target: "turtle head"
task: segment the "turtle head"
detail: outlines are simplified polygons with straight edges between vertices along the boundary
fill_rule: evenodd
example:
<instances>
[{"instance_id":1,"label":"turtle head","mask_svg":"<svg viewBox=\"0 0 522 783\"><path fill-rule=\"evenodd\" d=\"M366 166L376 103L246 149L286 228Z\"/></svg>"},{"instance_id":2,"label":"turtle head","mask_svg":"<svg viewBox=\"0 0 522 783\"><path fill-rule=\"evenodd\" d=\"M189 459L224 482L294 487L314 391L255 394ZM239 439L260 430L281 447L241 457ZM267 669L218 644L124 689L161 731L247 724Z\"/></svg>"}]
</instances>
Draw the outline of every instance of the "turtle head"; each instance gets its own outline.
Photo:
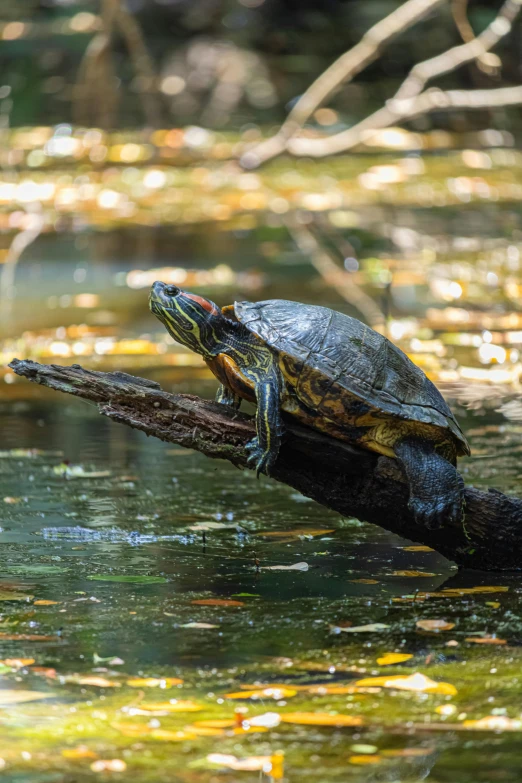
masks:
<instances>
[{"instance_id":1,"label":"turtle head","mask_svg":"<svg viewBox=\"0 0 522 783\"><path fill-rule=\"evenodd\" d=\"M171 336L178 342L207 358L217 355L220 351L227 331L230 327L230 322L223 315L219 307L211 301L200 296L184 291L175 285L171 285L156 281L152 286L149 299L150 310L164 325Z\"/></svg>"}]
</instances>

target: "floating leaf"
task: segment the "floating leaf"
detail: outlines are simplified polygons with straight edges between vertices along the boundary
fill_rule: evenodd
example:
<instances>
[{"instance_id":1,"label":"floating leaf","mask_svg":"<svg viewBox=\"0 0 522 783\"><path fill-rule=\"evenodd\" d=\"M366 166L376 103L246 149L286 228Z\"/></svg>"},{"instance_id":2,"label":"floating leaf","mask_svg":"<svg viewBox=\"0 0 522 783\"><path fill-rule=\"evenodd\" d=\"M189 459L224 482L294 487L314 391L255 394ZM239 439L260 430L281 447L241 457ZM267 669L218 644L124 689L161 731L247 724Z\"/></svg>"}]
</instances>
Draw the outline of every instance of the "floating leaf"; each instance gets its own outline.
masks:
<instances>
[{"instance_id":1,"label":"floating leaf","mask_svg":"<svg viewBox=\"0 0 522 783\"><path fill-rule=\"evenodd\" d=\"M436 575L435 573L413 570L396 570L391 573L391 576L395 576L399 577L410 578L435 577Z\"/></svg>"},{"instance_id":2,"label":"floating leaf","mask_svg":"<svg viewBox=\"0 0 522 783\"><path fill-rule=\"evenodd\" d=\"M295 696L297 692L295 689L284 687L265 687L267 688L247 691L247 690L226 694L224 698L231 699L258 699L271 698L276 700L280 700Z\"/></svg>"},{"instance_id":3,"label":"floating leaf","mask_svg":"<svg viewBox=\"0 0 522 783\"><path fill-rule=\"evenodd\" d=\"M127 766L123 760L119 759L114 759L110 760L99 760L95 761L90 765L90 769L94 772L103 772L107 771L114 772L122 772L126 770Z\"/></svg>"},{"instance_id":4,"label":"floating leaf","mask_svg":"<svg viewBox=\"0 0 522 783\"><path fill-rule=\"evenodd\" d=\"M42 692L27 690L14 690L0 689L0 706L19 704L51 698L54 698L55 694L47 692Z\"/></svg>"},{"instance_id":5,"label":"floating leaf","mask_svg":"<svg viewBox=\"0 0 522 783\"><path fill-rule=\"evenodd\" d=\"M361 584L372 585L379 584L378 580L373 579L359 578L361 579L348 580L352 583L357 584Z\"/></svg>"},{"instance_id":6,"label":"floating leaf","mask_svg":"<svg viewBox=\"0 0 522 783\"><path fill-rule=\"evenodd\" d=\"M72 760L81 759L87 759L85 758L95 759L97 758L97 754L85 746L82 745L75 748L64 748L61 752L61 754L64 758Z\"/></svg>"},{"instance_id":7,"label":"floating leaf","mask_svg":"<svg viewBox=\"0 0 522 783\"><path fill-rule=\"evenodd\" d=\"M194 525L188 527L188 530L195 532L210 532L219 530L232 529L236 530L239 526L235 523L226 523L214 522L211 521L207 522L201 522Z\"/></svg>"},{"instance_id":8,"label":"floating leaf","mask_svg":"<svg viewBox=\"0 0 522 783\"><path fill-rule=\"evenodd\" d=\"M152 712L165 713L194 712L201 711L204 707L191 700L172 700L167 702L147 703L140 703L136 712L143 711L147 713Z\"/></svg>"},{"instance_id":9,"label":"floating leaf","mask_svg":"<svg viewBox=\"0 0 522 783\"><path fill-rule=\"evenodd\" d=\"M33 606L44 606L57 605L61 603L61 602L51 600L43 599L39 599L35 601L34 602Z\"/></svg>"},{"instance_id":10,"label":"floating leaf","mask_svg":"<svg viewBox=\"0 0 522 783\"><path fill-rule=\"evenodd\" d=\"M71 675L67 675L63 678L65 682L75 684L106 688L121 687L121 683L109 680L103 677L95 675L88 675L84 676L76 674Z\"/></svg>"},{"instance_id":11,"label":"floating leaf","mask_svg":"<svg viewBox=\"0 0 522 783\"><path fill-rule=\"evenodd\" d=\"M468 729L495 731L518 731L522 730L522 720L512 719L505 716L487 716L477 720L465 720L462 725Z\"/></svg>"},{"instance_id":12,"label":"floating leaf","mask_svg":"<svg viewBox=\"0 0 522 783\"><path fill-rule=\"evenodd\" d=\"M23 501L23 497L17 497L7 496L3 498L4 503L11 505L19 504Z\"/></svg>"},{"instance_id":13,"label":"floating leaf","mask_svg":"<svg viewBox=\"0 0 522 783\"><path fill-rule=\"evenodd\" d=\"M362 719L356 716L339 714L333 715L329 713L299 712L281 714L281 722L302 725L342 727L355 727L363 725Z\"/></svg>"},{"instance_id":14,"label":"floating leaf","mask_svg":"<svg viewBox=\"0 0 522 783\"><path fill-rule=\"evenodd\" d=\"M358 689L351 685L317 685L311 686L300 687L299 690L306 690L308 693L316 695L338 695L351 694L357 692Z\"/></svg>"},{"instance_id":15,"label":"floating leaf","mask_svg":"<svg viewBox=\"0 0 522 783\"><path fill-rule=\"evenodd\" d=\"M446 631L452 630L455 626L455 623L448 623L447 621L440 619L435 619L429 620L420 620L416 622L416 627L422 630L427 631L431 631L435 632Z\"/></svg>"},{"instance_id":16,"label":"floating leaf","mask_svg":"<svg viewBox=\"0 0 522 783\"><path fill-rule=\"evenodd\" d=\"M230 728L236 726L237 724L236 720L230 719L218 719L214 720L206 720L196 721L192 724L191 728L208 728L221 729Z\"/></svg>"},{"instance_id":17,"label":"floating leaf","mask_svg":"<svg viewBox=\"0 0 522 783\"><path fill-rule=\"evenodd\" d=\"M409 660L413 658L413 654L388 653L376 659L377 664L381 666L399 664Z\"/></svg>"},{"instance_id":18,"label":"floating leaf","mask_svg":"<svg viewBox=\"0 0 522 783\"><path fill-rule=\"evenodd\" d=\"M191 601L191 604L195 605L210 606L221 606L228 607L226 606L240 607L244 606L244 602L231 599L207 598L209 599L199 599Z\"/></svg>"},{"instance_id":19,"label":"floating leaf","mask_svg":"<svg viewBox=\"0 0 522 783\"><path fill-rule=\"evenodd\" d=\"M119 575L109 574L105 575L101 574L87 576L87 579L94 581L99 581L121 583L152 584L163 584L169 582L165 577L146 575Z\"/></svg>"},{"instance_id":20,"label":"floating leaf","mask_svg":"<svg viewBox=\"0 0 522 783\"><path fill-rule=\"evenodd\" d=\"M439 592L433 595L449 597L457 597L462 595L496 593L504 593L509 591L509 587L505 586L479 586L472 588L444 588Z\"/></svg>"},{"instance_id":21,"label":"floating leaf","mask_svg":"<svg viewBox=\"0 0 522 783\"><path fill-rule=\"evenodd\" d=\"M219 625L211 624L207 623L193 622L189 622L178 626L182 628L193 629L214 629L219 628Z\"/></svg>"},{"instance_id":22,"label":"floating leaf","mask_svg":"<svg viewBox=\"0 0 522 783\"><path fill-rule=\"evenodd\" d=\"M277 727L281 721L281 717L278 713L272 712L268 712L263 714L246 718L242 725L257 728L266 728L268 729Z\"/></svg>"},{"instance_id":23,"label":"floating leaf","mask_svg":"<svg viewBox=\"0 0 522 783\"><path fill-rule=\"evenodd\" d=\"M431 552L436 551L431 548L431 547L424 545L411 545L413 546L402 547L403 551L412 552Z\"/></svg>"},{"instance_id":24,"label":"floating leaf","mask_svg":"<svg viewBox=\"0 0 522 783\"><path fill-rule=\"evenodd\" d=\"M260 594L255 594L246 592L242 592L240 593L232 594L233 599L234 598L249 597L260 597Z\"/></svg>"},{"instance_id":25,"label":"floating leaf","mask_svg":"<svg viewBox=\"0 0 522 783\"><path fill-rule=\"evenodd\" d=\"M183 741L195 739L198 733L184 730L176 730L154 729L147 735L152 739L166 741Z\"/></svg>"},{"instance_id":26,"label":"floating leaf","mask_svg":"<svg viewBox=\"0 0 522 783\"><path fill-rule=\"evenodd\" d=\"M131 687L140 688L144 687L151 688L160 688L164 689L183 684L183 680L178 678L133 678L128 680L126 684Z\"/></svg>"},{"instance_id":27,"label":"floating leaf","mask_svg":"<svg viewBox=\"0 0 522 783\"><path fill-rule=\"evenodd\" d=\"M389 749L381 751L382 756L392 758L421 758L432 754L436 752L436 748L432 747L425 748L420 747L416 748ZM452 706L451 704L446 706Z\"/></svg>"},{"instance_id":28,"label":"floating leaf","mask_svg":"<svg viewBox=\"0 0 522 783\"><path fill-rule=\"evenodd\" d=\"M0 635L0 639L8 641L23 641L46 642L56 642L60 640L60 637L56 636L48 635L28 634L24 633L5 633L1 632Z\"/></svg>"},{"instance_id":29,"label":"floating leaf","mask_svg":"<svg viewBox=\"0 0 522 783\"><path fill-rule=\"evenodd\" d=\"M263 566L262 565L261 570L278 571L298 571L303 572L309 570L309 565L305 562L301 562L291 565L285 565Z\"/></svg>"},{"instance_id":30,"label":"floating leaf","mask_svg":"<svg viewBox=\"0 0 522 783\"><path fill-rule=\"evenodd\" d=\"M361 633L378 632L386 630L391 626L387 625L389 624L377 623L370 624L361 626L350 627L334 626L330 626L333 632L338 633L338 632L353 633Z\"/></svg>"},{"instance_id":31,"label":"floating leaf","mask_svg":"<svg viewBox=\"0 0 522 783\"><path fill-rule=\"evenodd\" d=\"M80 465L70 465L66 463L62 463L53 467L52 472L56 475L58 475L68 479L89 478L103 478L111 476L111 471L87 471Z\"/></svg>"},{"instance_id":32,"label":"floating leaf","mask_svg":"<svg viewBox=\"0 0 522 783\"><path fill-rule=\"evenodd\" d=\"M496 636L486 636L482 637L469 637L465 639L466 642L471 643L480 644L499 645L503 645L507 644L507 640L495 637Z\"/></svg>"},{"instance_id":33,"label":"floating leaf","mask_svg":"<svg viewBox=\"0 0 522 783\"><path fill-rule=\"evenodd\" d=\"M224 767L236 771L261 771L268 775L272 769L272 756L265 756L249 757L240 759L232 755L215 753L207 755L207 761L212 764L220 767Z\"/></svg>"},{"instance_id":34,"label":"floating leaf","mask_svg":"<svg viewBox=\"0 0 522 783\"><path fill-rule=\"evenodd\" d=\"M382 761L382 757L379 755L362 754L360 755L352 755L348 757L348 762L355 765L371 765L376 764Z\"/></svg>"},{"instance_id":35,"label":"floating leaf","mask_svg":"<svg viewBox=\"0 0 522 783\"><path fill-rule=\"evenodd\" d=\"M30 666L35 663L35 659L31 658L20 659L16 658L6 658L8 659L1 660L0 664L13 669L18 669Z\"/></svg>"},{"instance_id":36,"label":"floating leaf","mask_svg":"<svg viewBox=\"0 0 522 783\"><path fill-rule=\"evenodd\" d=\"M404 690L452 696L457 694L457 689L449 683L443 682L436 682L420 673L416 673L409 676L401 675L390 677L385 676L365 678L356 682L358 687L375 686L399 690Z\"/></svg>"}]
</instances>

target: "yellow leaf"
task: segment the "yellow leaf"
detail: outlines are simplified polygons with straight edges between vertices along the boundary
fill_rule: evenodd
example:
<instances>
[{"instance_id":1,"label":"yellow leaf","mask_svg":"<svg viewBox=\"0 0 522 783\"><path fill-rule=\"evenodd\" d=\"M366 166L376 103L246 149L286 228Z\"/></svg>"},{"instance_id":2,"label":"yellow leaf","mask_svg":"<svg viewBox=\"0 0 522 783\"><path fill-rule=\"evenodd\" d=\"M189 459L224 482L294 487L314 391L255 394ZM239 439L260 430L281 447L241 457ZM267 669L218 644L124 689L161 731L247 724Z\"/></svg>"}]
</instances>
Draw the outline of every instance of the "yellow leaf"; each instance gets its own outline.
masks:
<instances>
[{"instance_id":1,"label":"yellow leaf","mask_svg":"<svg viewBox=\"0 0 522 783\"><path fill-rule=\"evenodd\" d=\"M12 690L2 689L0 692L0 707L7 705L11 705L25 703L54 697L54 693L25 690Z\"/></svg>"},{"instance_id":2,"label":"yellow leaf","mask_svg":"<svg viewBox=\"0 0 522 783\"><path fill-rule=\"evenodd\" d=\"M41 606L58 605L60 602L44 599L40 599L35 601L34 602L33 606Z\"/></svg>"},{"instance_id":3,"label":"yellow leaf","mask_svg":"<svg viewBox=\"0 0 522 783\"><path fill-rule=\"evenodd\" d=\"M328 713L300 712L281 714L281 721L287 723L302 725L324 726L343 727L354 727L363 725L362 719L355 716L339 714L335 715Z\"/></svg>"},{"instance_id":4,"label":"yellow leaf","mask_svg":"<svg viewBox=\"0 0 522 783\"><path fill-rule=\"evenodd\" d=\"M424 757L430 755L435 752L436 748L432 747L424 748L419 747L415 748L391 749L382 751L382 756L393 758L409 758Z\"/></svg>"},{"instance_id":5,"label":"yellow leaf","mask_svg":"<svg viewBox=\"0 0 522 783\"><path fill-rule=\"evenodd\" d=\"M149 712L166 712L170 713L179 712L191 712L200 711L204 708L191 700L172 700L172 701L153 703L140 703L138 709Z\"/></svg>"},{"instance_id":6,"label":"yellow leaf","mask_svg":"<svg viewBox=\"0 0 522 783\"><path fill-rule=\"evenodd\" d=\"M473 594L498 593L509 592L509 587L505 586L478 586L473 588L445 588L441 590L441 592L435 595L441 595L455 597L455 596Z\"/></svg>"},{"instance_id":7,"label":"yellow leaf","mask_svg":"<svg viewBox=\"0 0 522 783\"><path fill-rule=\"evenodd\" d=\"M183 741L196 738L197 734L193 732L180 730L176 731L174 730L154 729L147 736L153 739L165 741Z\"/></svg>"},{"instance_id":8,"label":"yellow leaf","mask_svg":"<svg viewBox=\"0 0 522 783\"><path fill-rule=\"evenodd\" d=\"M340 685L316 685L314 686L310 686L306 689L308 693L316 695L340 695L356 693L358 689L351 685L346 686Z\"/></svg>"},{"instance_id":9,"label":"yellow leaf","mask_svg":"<svg viewBox=\"0 0 522 783\"><path fill-rule=\"evenodd\" d=\"M499 608L501 604L499 602L495 601L487 601L485 605L495 609L497 609Z\"/></svg>"},{"instance_id":10,"label":"yellow leaf","mask_svg":"<svg viewBox=\"0 0 522 783\"><path fill-rule=\"evenodd\" d=\"M17 659L13 658L13 659L7 658L9 659L0 660L0 664L2 664L11 668L16 669L23 668L27 666L30 666L35 663L35 659L30 658L22 659Z\"/></svg>"},{"instance_id":11,"label":"yellow leaf","mask_svg":"<svg viewBox=\"0 0 522 783\"><path fill-rule=\"evenodd\" d=\"M190 728L192 729L201 728L208 728L221 729L234 727L236 725L236 721L232 719L225 719L221 720L205 720L195 721Z\"/></svg>"},{"instance_id":12,"label":"yellow leaf","mask_svg":"<svg viewBox=\"0 0 522 783\"><path fill-rule=\"evenodd\" d=\"M222 736L225 734L224 729L207 727L204 727L192 725L187 727L186 727L185 731L195 736L209 737Z\"/></svg>"},{"instance_id":13,"label":"yellow leaf","mask_svg":"<svg viewBox=\"0 0 522 783\"><path fill-rule=\"evenodd\" d=\"M377 658L377 664L382 666L402 663L413 658L412 654L389 653Z\"/></svg>"},{"instance_id":14,"label":"yellow leaf","mask_svg":"<svg viewBox=\"0 0 522 783\"><path fill-rule=\"evenodd\" d=\"M94 675L90 676L85 676L71 675L64 677L64 681L72 683L82 685L92 686L104 688L121 687L121 683L109 680L103 677Z\"/></svg>"},{"instance_id":15,"label":"yellow leaf","mask_svg":"<svg viewBox=\"0 0 522 783\"><path fill-rule=\"evenodd\" d=\"M454 696L457 692L457 689L449 683L443 682L436 682L420 673L416 673L409 676L403 675L399 675L391 677L384 676L367 678L357 681L355 684L360 687L373 686L378 686L391 689L404 690Z\"/></svg>"},{"instance_id":16,"label":"yellow leaf","mask_svg":"<svg viewBox=\"0 0 522 783\"><path fill-rule=\"evenodd\" d=\"M478 720L467 720L462 723L465 728L479 730L506 731L518 731L522 730L522 720L514 720L504 716L487 716Z\"/></svg>"},{"instance_id":17,"label":"yellow leaf","mask_svg":"<svg viewBox=\"0 0 522 783\"><path fill-rule=\"evenodd\" d=\"M452 630L455 626L455 623L448 623L447 621L440 619L435 619L431 620L420 620L416 622L416 627L422 630L436 632Z\"/></svg>"},{"instance_id":18,"label":"yellow leaf","mask_svg":"<svg viewBox=\"0 0 522 783\"><path fill-rule=\"evenodd\" d=\"M430 577L436 576L436 574L430 572L426 572L413 570L397 570L393 571L391 575L394 576L409 578Z\"/></svg>"},{"instance_id":19,"label":"yellow leaf","mask_svg":"<svg viewBox=\"0 0 522 783\"><path fill-rule=\"evenodd\" d=\"M352 583L357 584L366 584L370 585L379 584L379 580L361 578L361 579L348 580Z\"/></svg>"},{"instance_id":20,"label":"yellow leaf","mask_svg":"<svg viewBox=\"0 0 522 783\"><path fill-rule=\"evenodd\" d=\"M62 756L65 758L74 760L75 759L82 759L86 758L97 759L97 754L85 746L82 745L75 748L66 748L61 751Z\"/></svg>"},{"instance_id":21,"label":"yellow leaf","mask_svg":"<svg viewBox=\"0 0 522 783\"><path fill-rule=\"evenodd\" d=\"M131 687L140 688L144 687L153 688L159 687L163 689L168 688L182 684L184 680L177 678L134 678L127 681L127 685Z\"/></svg>"},{"instance_id":22,"label":"yellow leaf","mask_svg":"<svg viewBox=\"0 0 522 783\"><path fill-rule=\"evenodd\" d=\"M348 758L349 763L357 765L371 765L376 764L381 762L382 758L380 755L372 755L368 754L366 755L353 755Z\"/></svg>"},{"instance_id":23,"label":"yellow leaf","mask_svg":"<svg viewBox=\"0 0 522 783\"><path fill-rule=\"evenodd\" d=\"M423 545L413 545L411 546L403 547L403 551L414 552L431 552L436 551L431 548L431 547Z\"/></svg>"},{"instance_id":24,"label":"yellow leaf","mask_svg":"<svg viewBox=\"0 0 522 783\"><path fill-rule=\"evenodd\" d=\"M267 688L249 691L242 691L226 694L225 698L230 699L253 699L272 698L276 700L279 700L295 696L297 692L295 689L284 687L267 687Z\"/></svg>"},{"instance_id":25,"label":"yellow leaf","mask_svg":"<svg viewBox=\"0 0 522 783\"><path fill-rule=\"evenodd\" d=\"M499 645L503 645L507 644L507 640L495 637L489 636L482 637L469 637L465 639L466 642L471 643L482 644Z\"/></svg>"}]
</instances>

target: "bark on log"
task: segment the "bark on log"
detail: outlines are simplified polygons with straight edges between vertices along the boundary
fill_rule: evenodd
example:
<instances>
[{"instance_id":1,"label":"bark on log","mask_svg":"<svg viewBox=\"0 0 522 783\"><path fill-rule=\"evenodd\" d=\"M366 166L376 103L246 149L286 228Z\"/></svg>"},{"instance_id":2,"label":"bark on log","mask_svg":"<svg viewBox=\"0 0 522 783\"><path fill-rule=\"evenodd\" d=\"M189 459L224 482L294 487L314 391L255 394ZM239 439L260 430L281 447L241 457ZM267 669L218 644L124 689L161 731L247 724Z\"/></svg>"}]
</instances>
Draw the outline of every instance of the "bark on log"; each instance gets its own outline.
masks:
<instances>
[{"instance_id":1,"label":"bark on log","mask_svg":"<svg viewBox=\"0 0 522 783\"><path fill-rule=\"evenodd\" d=\"M454 525L431 531L417 526L407 508L408 484L397 461L356 448L287 421L287 435L273 473L273 478L290 486L321 504L347 517L354 517L380 526L403 537L432 547L462 567L484 570L520 570L522 566L522 501L491 489L487 493L467 486L465 490L466 513L464 526ZM95 402L103 415L165 441L196 449L208 457L226 459L239 468L247 468L245 445L256 433L253 418L222 405L193 396L167 393L157 383L120 372L105 373L86 370L77 365L64 367L14 359L10 366L15 373L39 384Z\"/></svg>"}]
</instances>

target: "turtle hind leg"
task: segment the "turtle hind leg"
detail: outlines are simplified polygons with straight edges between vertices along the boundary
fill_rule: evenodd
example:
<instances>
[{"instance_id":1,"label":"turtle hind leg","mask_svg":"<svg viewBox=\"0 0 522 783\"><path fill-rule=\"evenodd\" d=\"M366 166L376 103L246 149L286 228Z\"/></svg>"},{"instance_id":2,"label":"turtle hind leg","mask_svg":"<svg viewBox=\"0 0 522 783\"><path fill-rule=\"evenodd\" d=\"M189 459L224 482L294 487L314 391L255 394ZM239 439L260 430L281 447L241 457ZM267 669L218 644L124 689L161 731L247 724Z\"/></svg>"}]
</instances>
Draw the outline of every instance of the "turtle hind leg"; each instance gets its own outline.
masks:
<instances>
[{"instance_id":1,"label":"turtle hind leg","mask_svg":"<svg viewBox=\"0 0 522 783\"><path fill-rule=\"evenodd\" d=\"M232 407L237 410L240 408L241 402L241 397L240 397L227 387L221 384L218 389L216 394L215 401L221 404L227 405Z\"/></svg>"},{"instance_id":2,"label":"turtle hind leg","mask_svg":"<svg viewBox=\"0 0 522 783\"><path fill-rule=\"evenodd\" d=\"M436 451L435 446L431 441L415 437L408 437L400 440L394 444L394 452L404 468L410 487L409 507L417 523L430 529L436 529L445 524L460 524L463 518L463 498L464 482L453 464Z\"/></svg>"}]
</instances>

